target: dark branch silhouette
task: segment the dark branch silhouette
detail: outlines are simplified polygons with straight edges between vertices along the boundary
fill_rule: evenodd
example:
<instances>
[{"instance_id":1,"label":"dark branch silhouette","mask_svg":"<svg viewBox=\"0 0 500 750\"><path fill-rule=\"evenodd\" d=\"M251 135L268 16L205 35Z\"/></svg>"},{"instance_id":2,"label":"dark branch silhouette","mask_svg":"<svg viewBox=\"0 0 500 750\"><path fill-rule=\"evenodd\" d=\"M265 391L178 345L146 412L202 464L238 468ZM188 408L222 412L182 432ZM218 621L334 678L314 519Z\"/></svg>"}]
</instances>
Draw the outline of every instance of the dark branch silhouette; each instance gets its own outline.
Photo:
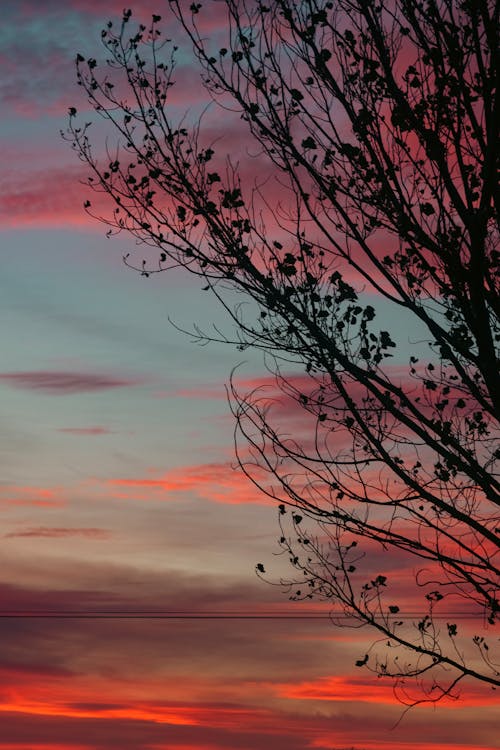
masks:
<instances>
[{"instance_id":1,"label":"dark branch silhouette","mask_svg":"<svg viewBox=\"0 0 500 750\"><path fill-rule=\"evenodd\" d=\"M206 92L225 119L246 130L246 140L227 157L212 128L173 115L169 103L175 82L175 48L161 36L159 16L133 30L128 9L116 30L111 21L101 35L109 58L105 66L77 54L77 76L92 105L118 139L100 159L92 149L88 124L80 126L73 107L65 136L91 171L89 186L111 198L114 208L101 216L87 200L85 210L110 225L109 233L125 230L155 251L157 260L124 261L145 276L179 265L202 277L235 324L235 336L194 329L199 341L217 339L264 351L275 386L241 394L232 378L230 391L239 463L252 482L279 504L280 544L295 572L286 584L293 599L328 600L335 613L378 631L381 640L356 664L393 679L402 701L439 700L467 677L498 687L500 674L489 635L499 620L499 538L498 421L500 409L499 366L498 224L499 110L499 3L492 0L364 1L305 2L224 0L228 23L224 46L216 45L201 32L205 17L222 3L170 3L170 8L195 51ZM424 332L429 354L411 356L408 369L390 363L399 348L397 318L402 314ZM246 179L236 159L253 152L261 181ZM377 327L379 300L393 308L394 331ZM458 606L478 615L474 628L445 614ZM233 306L234 290L252 303ZM405 608L422 610L420 619L405 615ZM392 560L406 572L399 579Z\"/></svg>"}]
</instances>

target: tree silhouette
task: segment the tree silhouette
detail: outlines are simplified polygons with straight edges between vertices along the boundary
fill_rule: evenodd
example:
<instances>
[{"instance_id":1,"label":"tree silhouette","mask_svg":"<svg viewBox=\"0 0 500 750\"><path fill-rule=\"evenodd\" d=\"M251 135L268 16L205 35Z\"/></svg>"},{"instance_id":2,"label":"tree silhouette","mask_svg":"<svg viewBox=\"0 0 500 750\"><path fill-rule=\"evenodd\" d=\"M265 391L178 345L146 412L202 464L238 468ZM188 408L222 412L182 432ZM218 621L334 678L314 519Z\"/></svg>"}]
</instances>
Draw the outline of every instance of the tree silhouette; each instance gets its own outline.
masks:
<instances>
[{"instance_id":1,"label":"tree silhouette","mask_svg":"<svg viewBox=\"0 0 500 750\"><path fill-rule=\"evenodd\" d=\"M175 51L161 34L159 15L132 31L129 9L116 30L111 21L101 35L109 57L102 75L97 60L77 55L77 77L91 104L119 139L101 160L93 154L88 124L79 127L74 107L65 136L92 173L88 184L111 197L115 209L101 217L87 200L85 209L110 225L109 233L125 230L156 251L156 260L124 261L145 276L179 265L202 277L235 322L236 337L219 334L222 340L262 350L274 375L274 393L258 389L241 395L232 379L230 394L239 464L257 487L278 502L282 545L295 571L289 582L291 597L328 600L336 614L377 630L381 638L357 664L394 680L402 701L439 700L467 676L497 687L500 675L487 635L499 620L499 483L494 464L498 463L499 369L498 224L499 108L498 3L491 0L344 0L304 2L224 0L228 24L224 44L203 37L205 18L222 3L168 4L193 47L206 91L224 116L247 135L225 158L224 143L202 117L194 124L174 116ZM396 333L377 326L381 300L405 320L414 320L429 351L411 354L407 368L391 364L390 357L403 349ZM235 160L253 152L261 179L247 179ZM457 609L476 618L472 623L453 617ZM235 290L252 304L233 304ZM200 339L219 337L195 328ZM397 567L409 569L401 579Z\"/></svg>"}]
</instances>

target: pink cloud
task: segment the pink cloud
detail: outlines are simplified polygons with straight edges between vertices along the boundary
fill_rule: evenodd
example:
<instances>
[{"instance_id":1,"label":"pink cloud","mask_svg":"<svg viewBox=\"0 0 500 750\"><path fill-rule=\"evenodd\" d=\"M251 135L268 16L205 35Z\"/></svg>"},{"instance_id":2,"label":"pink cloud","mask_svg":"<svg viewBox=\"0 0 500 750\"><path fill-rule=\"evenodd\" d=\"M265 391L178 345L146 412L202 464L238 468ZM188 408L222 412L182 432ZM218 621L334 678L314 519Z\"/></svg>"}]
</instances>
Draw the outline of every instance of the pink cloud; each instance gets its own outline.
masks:
<instances>
[{"instance_id":1,"label":"pink cloud","mask_svg":"<svg viewBox=\"0 0 500 750\"><path fill-rule=\"evenodd\" d=\"M225 398L226 392L222 386L219 387L215 386L190 387L177 389L170 391L159 391L154 394L157 398L182 398L206 400L212 401L219 398L221 400Z\"/></svg>"},{"instance_id":2,"label":"pink cloud","mask_svg":"<svg viewBox=\"0 0 500 750\"><path fill-rule=\"evenodd\" d=\"M28 118L38 118L41 114L62 115L69 104L87 103L76 85L74 61L77 52L90 57L104 57L104 50L100 43L100 31L110 19L119 29L124 7L122 0L109 0L105 6L98 0L71 0L62 7L58 0L44 0L43 6L35 0L21 0L2 6L6 27L23 32L6 33L0 58L4 74L0 86L0 100L9 110ZM160 25L165 36L179 42L185 41L185 36L166 4L155 0L142 0L133 4L133 15L129 25L130 31L135 30L140 22L148 24L153 13L161 13L163 17ZM210 34L226 26L226 14L218 8L205 15L209 21ZM193 75L188 85L179 85L174 95L195 103L199 98L193 97ZM182 77L187 66L185 58L176 77Z\"/></svg>"},{"instance_id":3,"label":"pink cloud","mask_svg":"<svg viewBox=\"0 0 500 750\"><path fill-rule=\"evenodd\" d=\"M5 173L1 181L0 216L0 226L11 227L28 225L65 226L88 226L92 221L85 212L83 206L84 201L90 197L95 197L96 210L109 210L110 203L103 196L92 196L88 187L81 184L89 174L79 166L70 165L57 169L50 167L44 168L38 165L34 170L12 171Z\"/></svg>"},{"instance_id":4,"label":"pink cloud","mask_svg":"<svg viewBox=\"0 0 500 750\"><path fill-rule=\"evenodd\" d=\"M104 374L77 372L49 371L21 371L8 373L0 373L0 379L6 382L13 387L22 389L39 391L55 395L62 395L86 392L92 392L139 385L142 381L137 379L116 377Z\"/></svg>"},{"instance_id":5,"label":"pink cloud","mask_svg":"<svg viewBox=\"0 0 500 750\"><path fill-rule=\"evenodd\" d=\"M124 7L129 7L120 0L107 0L104 6L102 0L68 0L64 7L65 13L80 12L86 15L95 15L98 20L103 19L103 25L105 20L114 16L116 21L121 21ZM37 0L21 0L18 4L23 11L33 17L40 15L46 10L62 11L60 0L44 0L43 9ZM139 0L133 4L133 15L130 23L133 24L134 20L142 19L154 13L161 13L160 7L163 3L156 0ZM168 20L171 14L167 10L163 15L163 20Z\"/></svg>"}]
</instances>

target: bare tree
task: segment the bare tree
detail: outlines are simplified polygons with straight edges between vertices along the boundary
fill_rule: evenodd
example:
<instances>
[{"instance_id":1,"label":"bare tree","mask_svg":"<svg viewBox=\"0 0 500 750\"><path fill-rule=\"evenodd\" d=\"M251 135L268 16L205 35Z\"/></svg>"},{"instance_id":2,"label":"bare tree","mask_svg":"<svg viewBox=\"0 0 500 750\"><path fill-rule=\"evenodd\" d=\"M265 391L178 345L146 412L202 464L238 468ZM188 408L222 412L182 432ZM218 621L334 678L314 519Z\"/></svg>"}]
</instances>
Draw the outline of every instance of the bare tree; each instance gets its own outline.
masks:
<instances>
[{"instance_id":1,"label":"bare tree","mask_svg":"<svg viewBox=\"0 0 500 750\"><path fill-rule=\"evenodd\" d=\"M280 401L259 390L241 395L232 381L231 396L240 465L258 488L279 502L282 545L297 575L288 582L292 597L329 600L334 613L375 629L382 639L357 663L394 680L403 701L438 700L468 676L497 687L500 679L490 636L499 618L499 537L498 424L500 396L497 348L500 335L498 281L499 54L499 2L492 0L344 0L303 2L226 0L227 34L222 44L203 37L204 18L222 3L170 3L170 8L193 47L209 98L246 128L245 146L222 160L214 130L185 118L176 122L168 106L175 80L175 51L161 35L159 15L132 32L128 9L116 31L111 22L101 34L109 59L102 75L97 61L77 55L77 76L92 105L119 138L101 161L92 151L88 124L79 128L73 107L66 136L92 173L88 184L111 197L115 210L101 217L113 231L125 230L156 251L156 261L124 259L145 276L179 265L202 277L235 322L235 344L262 350L271 364ZM429 354L411 357L408 368L392 365L389 359L401 346L394 331L378 329L376 300L382 300L424 330ZM267 181L244 182L236 160L251 148ZM401 568L415 567L401 582L384 551L391 551ZM253 303L234 306L234 289ZM291 437L290 417L301 425ZM472 627L463 614L476 615Z\"/></svg>"}]
</instances>

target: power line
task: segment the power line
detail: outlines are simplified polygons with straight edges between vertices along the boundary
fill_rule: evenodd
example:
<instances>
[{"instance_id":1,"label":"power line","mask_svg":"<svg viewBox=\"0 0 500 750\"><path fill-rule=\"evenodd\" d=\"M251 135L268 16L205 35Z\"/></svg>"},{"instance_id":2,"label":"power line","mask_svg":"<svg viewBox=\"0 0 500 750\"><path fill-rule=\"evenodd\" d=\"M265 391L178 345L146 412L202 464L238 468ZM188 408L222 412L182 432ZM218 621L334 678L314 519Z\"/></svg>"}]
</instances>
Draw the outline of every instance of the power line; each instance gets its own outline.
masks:
<instances>
[{"instance_id":1,"label":"power line","mask_svg":"<svg viewBox=\"0 0 500 750\"><path fill-rule=\"evenodd\" d=\"M315 611L304 612L270 611L253 612L232 610L197 611L193 610L6 610L0 612L0 619L135 619L168 620L315 620L336 619L345 620L356 619L350 614ZM469 612L458 611L432 615L434 619L448 619L458 617L462 619L479 619L479 615ZM419 618L425 616L423 613L412 612L383 615L389 619ZM374 618L381 618L380 614Z\"/></svg>"}]
</instances>

